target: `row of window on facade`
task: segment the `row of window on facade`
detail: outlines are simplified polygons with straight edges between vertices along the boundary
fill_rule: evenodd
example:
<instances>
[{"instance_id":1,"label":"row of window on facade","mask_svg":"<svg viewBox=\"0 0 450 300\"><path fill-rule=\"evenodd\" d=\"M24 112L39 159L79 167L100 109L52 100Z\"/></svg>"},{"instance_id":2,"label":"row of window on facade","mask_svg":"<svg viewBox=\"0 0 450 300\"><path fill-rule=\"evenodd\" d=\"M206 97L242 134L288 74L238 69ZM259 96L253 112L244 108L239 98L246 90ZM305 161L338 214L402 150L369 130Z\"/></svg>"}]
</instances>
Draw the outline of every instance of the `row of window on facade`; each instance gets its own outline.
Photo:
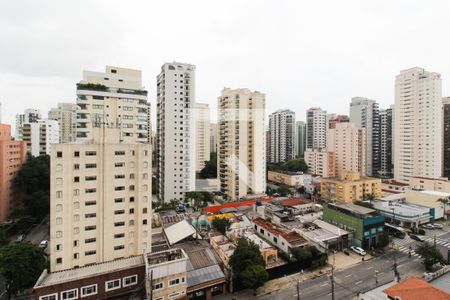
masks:
<instances>
[{"instance_id":1,"label":"row of window on facade","mask_svg":"<svg viewBox=\"0 0 450 300\"><path fill-rule=\"evenodd\" d=\"M71 300L78 299L84 297L96 295L98 294L98 284L91 284L93 285L82 286L84 287L68 290L66 290L59 293L55 293L38 297L40 300ZM105 292L108 292L119 289L123 287L128 287L137 284L138 280L138 275L132 275L121 278L105 282Z\"/></svg>"},{"instance_id":2,"label":"row of window on facade","mask_svg":"<svg viewBox=\"0 0 450 300\"><path fill-rule=\"evenodd\" d=\"M97 168L97 164L95 163L86 163L85 166L86 169L93 169ZM118 168L121 167L125 167L125 162L117 162L113 164L115 165L114 166ZM56 167L56 171L58 172L62 172L63 170L63 165L61 164L57 164ZM80 170L80 164L74 164L73 166L73 170ZM145 161L142 166L144 167L142 168L148 168L149 164L149 162ZM129 164L129 168L134 168L135 164L134 162L130 162Z\"/></svg>"},{"instance_id":3,"label":"row of window on facade","mask_svg":"<svg viewBox=\"0 0 450 300\"><path fill-rule=\"evenodd\" d=\"M85 151L84 154L86 156L95 156L97 155L97 151L92 151ZM122 150L118 150L114 152L116 156L122 156L126 155L126 151ZM57 151L56 157L59 158L63 158L63 152L61 151ZM74 151L73 153L73 157L80 157L81 152L79 151ZM130 154L131 156L135 156L136 152L135 150L130 150ZM144 150L143 152L144 156L148 156L149 155L149 151L148 150Z\"/></svg>"}]
</instances>

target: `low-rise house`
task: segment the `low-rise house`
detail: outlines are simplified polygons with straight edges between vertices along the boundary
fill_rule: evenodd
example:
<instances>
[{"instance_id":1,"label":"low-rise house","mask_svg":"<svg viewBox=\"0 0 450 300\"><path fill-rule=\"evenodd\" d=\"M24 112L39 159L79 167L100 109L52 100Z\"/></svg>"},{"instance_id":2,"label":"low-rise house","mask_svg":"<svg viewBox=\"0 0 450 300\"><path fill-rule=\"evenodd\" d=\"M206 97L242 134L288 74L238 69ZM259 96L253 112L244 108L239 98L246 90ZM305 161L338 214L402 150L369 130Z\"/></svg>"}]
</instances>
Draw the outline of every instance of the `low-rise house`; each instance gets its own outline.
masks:
<instances>
[{"instance_id":1,"label":"low-rise house","mask_svg":"<svg viewBox=\"0 0 450 300\"><path fill-rule=\"evenodd\" d=\"M405 193L406 201L409 203L425 206L431 208L431 214L435 220L443 218L447 213L448 207L444 207L444 204L439 201L439 199L450 199L450 193L429 190L425 190L407 189Z\"/></svg>"},{"instance_id":2,"label":"low-rise house","mask_svg":"<svg viewBox=\"0 0 450 300\"><path fill-rule=\"evenodd\" d=\"M379 212L382 215L391 223L400 225L402 227L406 227L417 228L419 225L431 222L433 219L432 213L432 209L428 207L421 205L406 202L405 195L403 194L392 194L394 195L386 196L379 200L372 202L373 208Z\"/></svg>"},{"instance_id":3,"label":"low-rise house","mask_svg":"<svg viewBox=\"0 0 450 300\"><path fill-rule=\"evenodd\" d=\"M302 172L284 172L268 171L268 181L270 181L286 185L293 187L298 188L302 186L307 182L311 182L311 179L312 175L310 174L305 174Z\"/></svg>"},{"instance_id":4,"label":"low-rise house","mask_svg":"<svg viewBox=\"0 0 450 300\"><path fill-rule=\"evenodd\" d=\"M406 189L409 185L408 184L399 182L392 179L388 179L390 180L382 180L382 192L383 196L388 196L386 195L395 194L404 193Z\"/></svg>"},{"instance_id":5,"label":"low-rise house","mask_svg":"<svg viewBox=\"0 0 450 300\"><path fill-rule=\"evenodd\" d=\"M296 198L290 197L292 198L289 198L277 201L278 200L274 200L274 202L276 202L280 205L287 210L292 208L294 215L295 215L307 213L313 211L313 205L312 201L302 198Z\"/></svg>"},{"instance_id":6,"label":"low-rise house","mask_svg":"<svg viewBox=\"0 0 450 300\"><path fill-rule=\"evenodd\" d=\"M303 247L309 243L305 239L296 232L295 231L286 229L266 221L258 216L252 220L256 233L264 238L274 245L279 249L286 253L290 253L292 248Z\"/></svg>"}]
</instances>

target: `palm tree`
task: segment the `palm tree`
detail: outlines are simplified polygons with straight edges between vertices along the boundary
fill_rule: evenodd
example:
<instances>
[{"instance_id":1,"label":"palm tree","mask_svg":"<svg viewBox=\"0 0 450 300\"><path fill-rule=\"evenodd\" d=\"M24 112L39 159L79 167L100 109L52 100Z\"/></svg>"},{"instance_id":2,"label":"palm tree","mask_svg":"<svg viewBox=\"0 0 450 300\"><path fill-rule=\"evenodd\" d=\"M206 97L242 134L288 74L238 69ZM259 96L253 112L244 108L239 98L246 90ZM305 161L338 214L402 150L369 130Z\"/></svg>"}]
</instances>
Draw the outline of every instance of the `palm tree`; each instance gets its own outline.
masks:
<instances>
[{"instance_id":1,"label":"palm tree","mask_svg":"<svg viewBox=\"0 0 450 300\"><path fill-rule=\"evenodd\" d=\"M449 203L449 199L447 198L440 198L435 202L439 202L443 204L444 206L444 214L446 220L448 216L447 215L447 211L446 207Z\"/></svg>"},{"instance_id":2,"label":"palm tree","mask_svg":"<svg viewBox=\"0 0 450 300\"><path fill-rule=\"evenodd\" d=\"M372 206L372 200L373 202L376 198L374 194L372 193L368 194L363 197L363 200L367 200L368 201L370 206Z\"/></svg>"}]
</instances>

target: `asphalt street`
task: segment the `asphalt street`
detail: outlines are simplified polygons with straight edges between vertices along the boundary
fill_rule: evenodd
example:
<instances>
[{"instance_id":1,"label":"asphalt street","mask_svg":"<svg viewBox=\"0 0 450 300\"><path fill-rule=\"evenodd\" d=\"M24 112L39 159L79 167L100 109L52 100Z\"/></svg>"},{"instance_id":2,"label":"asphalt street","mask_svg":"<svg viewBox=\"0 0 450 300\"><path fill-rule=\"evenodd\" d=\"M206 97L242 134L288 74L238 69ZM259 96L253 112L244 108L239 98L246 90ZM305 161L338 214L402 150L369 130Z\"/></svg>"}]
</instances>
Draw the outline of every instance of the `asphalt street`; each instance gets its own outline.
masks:
<instances>
[{"instance_id":1,"label":"asphalt street","mask_svg":"<svg viewBox=\"0 0 450 300\"><path fill-rule=\"evenodd\" d=\"M391 281L395 278L393 268L395 254L399 273L401 278L405 278L411 276L419 276L424 272L424 268L419 258L409 258L407 254L399 252L391 252L391 253L360 263L357 265L341 271L335 272L335 299L351 299L361 292L364 292ZM304 300L311 299L331 299L331 282L329 274L315 279L301 282L299 286L300 292L300 299ZM276 299L297 299L297 284L293 281L292 287L269 294L258 297L255 299L265 299L269 300ZM378 276L378 285L376 282L376 273Z\"/></svg>"}]
</instances>

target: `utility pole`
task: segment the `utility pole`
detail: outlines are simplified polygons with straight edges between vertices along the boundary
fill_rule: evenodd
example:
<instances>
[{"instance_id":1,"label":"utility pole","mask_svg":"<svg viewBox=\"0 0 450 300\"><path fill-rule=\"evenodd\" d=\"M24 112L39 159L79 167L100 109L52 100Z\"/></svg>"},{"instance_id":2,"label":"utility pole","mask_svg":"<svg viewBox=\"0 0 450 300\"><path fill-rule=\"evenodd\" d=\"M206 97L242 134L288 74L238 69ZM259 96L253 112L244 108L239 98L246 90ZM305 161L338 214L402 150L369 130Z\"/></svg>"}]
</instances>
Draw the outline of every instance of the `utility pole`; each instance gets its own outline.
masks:
<instances>
[{"instance_id":1,"label":"utility pole","mask_svg":"<svg viewBox=\"0 0 450 300\"><path fill-rule=\"evenodd\" d=\"M378 270L375 270L375 281L377 287L378 284Z\"/></svg>"},{"instance_id":2,"label":"utility pole","mask_svg":"<svg viewBox=\"0 0 450 300\"><path fill-rule=\"evenodd\" d=\"M436 247L436 235L435 233L433 238L434 244L435 249Z\"/></svg>"},{"instance_id":3,"label":"utility pole","mask_svg":"<svg viewBox=\"0 0 450 300\"><path fill-rule=\"evenodd\" d=\"M150 296L149 300L152 300L153 298L153 270L154 269L150 270Z\"/></svg>"},{"instance_id":4,"label":"utility pole","mask_svg":"<svg viewBox=\"0 0 450 300\"><path fill-rule=\"evenodd\" d=\"M334 278L334 274L335 258L335 252L333 252L333 264L331 266L331 296L332 300L335 300L335 293Z\"/></svg>"},{"instance_id":5,"label":"utility pole","mask_svg":"<svg viewBox=\"0 0 450 300\"><path fill-rule=\"evenodd\" d=\"M300 300L300 282L298 279L297 284L297 300Z\"/></svg>"}]
</instances>

